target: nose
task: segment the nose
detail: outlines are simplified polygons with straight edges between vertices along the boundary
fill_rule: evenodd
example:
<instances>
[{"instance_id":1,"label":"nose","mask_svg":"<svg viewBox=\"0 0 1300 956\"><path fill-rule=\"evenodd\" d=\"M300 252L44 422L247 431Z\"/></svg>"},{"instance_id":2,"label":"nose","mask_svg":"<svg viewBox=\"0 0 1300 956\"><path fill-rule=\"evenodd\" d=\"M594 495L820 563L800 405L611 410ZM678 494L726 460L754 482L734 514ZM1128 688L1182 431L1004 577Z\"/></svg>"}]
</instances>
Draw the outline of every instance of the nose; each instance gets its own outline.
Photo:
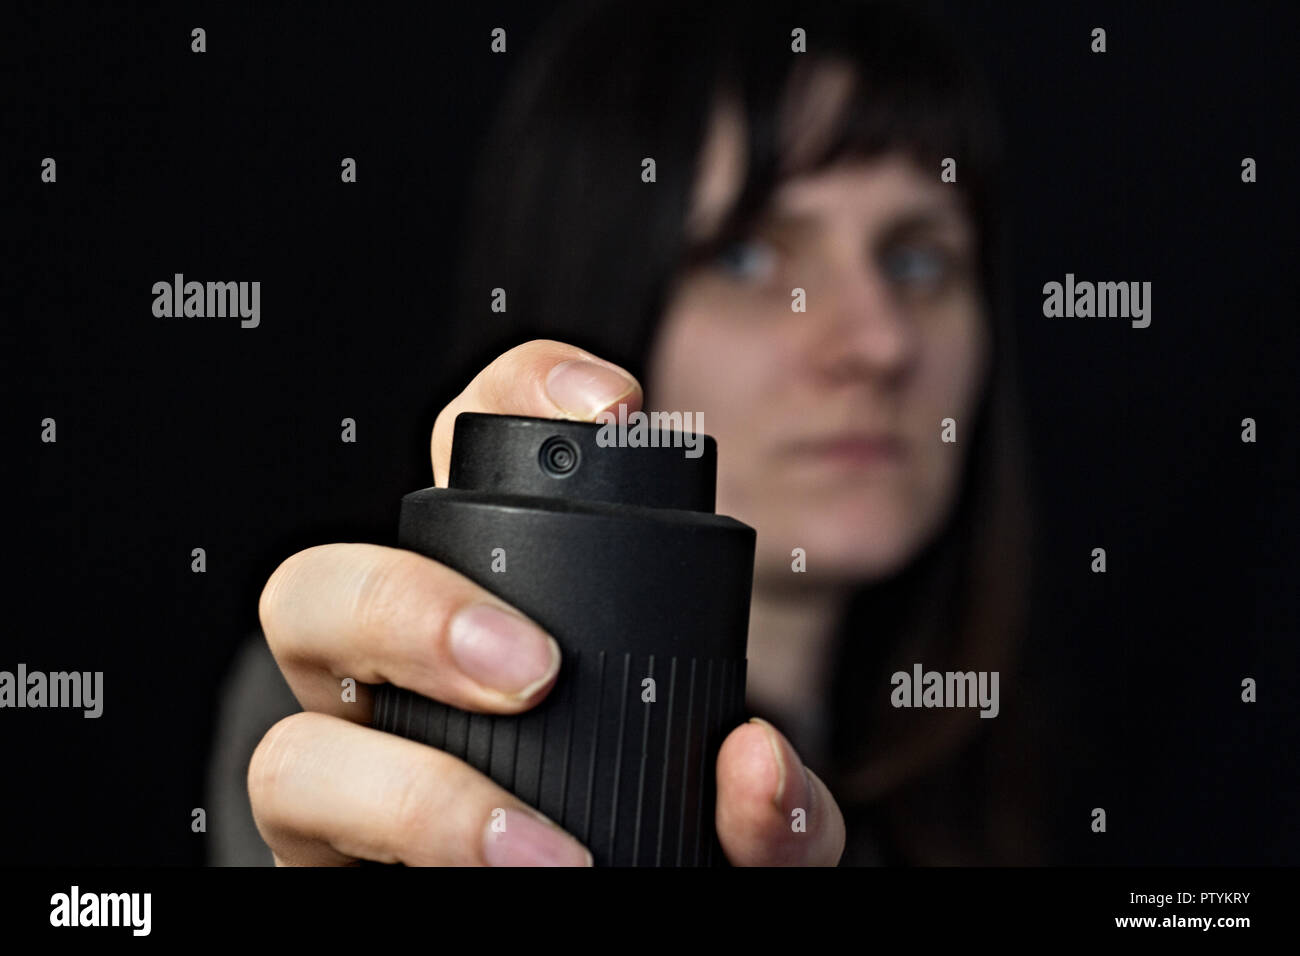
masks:
<instances>
[{"instance_id":1,"label":"nose","mask_svg":"<svg viewBox=\"0 0 1300 956\"><path fill-rule=\"evenodd\" d=\"M911 367L917 352L916 328L879 265L859 260L827 270L817 288L809 290L810 345L815 368L830 382L869 378L892 383Z\"/></svg>"}]
</instances>

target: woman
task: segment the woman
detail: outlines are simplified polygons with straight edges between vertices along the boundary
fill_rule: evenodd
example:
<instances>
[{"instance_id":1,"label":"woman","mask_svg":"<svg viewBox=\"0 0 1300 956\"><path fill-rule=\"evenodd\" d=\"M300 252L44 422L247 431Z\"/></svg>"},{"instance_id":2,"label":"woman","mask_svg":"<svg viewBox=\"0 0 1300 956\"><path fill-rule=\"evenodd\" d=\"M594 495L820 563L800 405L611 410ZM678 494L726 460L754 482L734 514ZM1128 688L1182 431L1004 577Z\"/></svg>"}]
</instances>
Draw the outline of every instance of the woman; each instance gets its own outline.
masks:
<instances>
[{"instance_id":1,"label":"woman","mask_svg":"<svg viewBox=\"0 0 1300 956\"><path fill-rule=\"evenodd\" d=\"M723 3L641 8L585 3L555 21L521 72L483 154L459 327L494 326L490 347L455 341L477 375L437 419L431 445L435 482L445 486L453 417L464 410L589 419L620 404L699 412L719 447L717 510L758 529L748 668L748 710L764 719L734 728L718 757L717 830L732 864L992 863L1033 861L1024 742L1009 739L1031 722L1015 710L1014 646L1025 622L1026 506L995 230L999 147L986 97L976 76L940 33L910 14L878 5ZM368 688L350 705L339 702L338 679L396 683L462 708L516 714L545 697L562 662L547 637L452 570L398 549L339 543L291 556L269 579L258 607L269 648L303 711L277 723L255 748L247 778L256 825L280 864L345 864L359 858L429 864L585 863L585 850L475 771L441 752L371 730ZM926 670L998 673L998 717L982 720L978 708L901 708L892 674ZM513 842L484 839L492 807L507 807ZM809 808L807 833L791 833L789 809Z\"/></svg>"}]
</instances>

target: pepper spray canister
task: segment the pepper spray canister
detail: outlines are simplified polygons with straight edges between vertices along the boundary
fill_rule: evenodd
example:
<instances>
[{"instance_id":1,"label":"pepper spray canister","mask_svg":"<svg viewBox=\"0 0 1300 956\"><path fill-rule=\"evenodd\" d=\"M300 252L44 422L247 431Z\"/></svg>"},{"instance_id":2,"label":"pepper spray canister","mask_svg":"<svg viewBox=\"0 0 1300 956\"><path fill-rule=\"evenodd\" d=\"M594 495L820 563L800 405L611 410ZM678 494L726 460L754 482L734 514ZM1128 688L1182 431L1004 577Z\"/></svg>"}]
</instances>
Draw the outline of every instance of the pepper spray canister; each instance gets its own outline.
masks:
<instances>
[{"instance_id":1,"label":"pepper spray canister","mask_svg":"<svg viewBox=\"0 0 1300 956\"><path fill-rule=\"evenodd\" d=\"M458 757L563 827L591 851L597 866L726 866L714 827L717 755L725 735L744 720L746 646L755 544L754 528L715 513L717 443L709 436L651 429L649 443L612 442L612 425L462 412L455 421L448 487L416 491L402 498L398 544L456 570L530 617L557 640L563 656L556 684L538 706L517 715L469 713L386 683L375 690L373 726L433 746Z\"/></svg>"}]
</instances>

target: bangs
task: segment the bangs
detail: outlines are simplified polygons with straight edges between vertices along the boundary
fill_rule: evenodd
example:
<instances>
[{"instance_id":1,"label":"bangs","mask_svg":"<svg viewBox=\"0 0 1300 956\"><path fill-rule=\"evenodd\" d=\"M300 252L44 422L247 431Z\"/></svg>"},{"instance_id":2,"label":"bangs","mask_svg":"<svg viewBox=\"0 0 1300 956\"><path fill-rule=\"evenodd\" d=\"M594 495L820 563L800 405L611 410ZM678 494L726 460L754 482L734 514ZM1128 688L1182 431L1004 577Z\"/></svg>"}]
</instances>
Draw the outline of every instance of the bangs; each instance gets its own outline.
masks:
<instances>
[{"instance_id":1,"label":"bangs","mask_svg":"<svg viewBox=\"0 0 1300 956\"><path fill-rule=\"evenodd\" d=\"M948 34L907 11L873 4L836 6L833 28L820 29L821 5L812 3L788 15L762 15L749 6L721 57L717 81L720 104L739 113L744 129L744 181L714 234L691 252L693 262L717 252L720 247L747 234L767 208L776 190L788 180L815 174L840 162L873 160L894 152L905 155L920 169L939 177L943 159L954 158L959 169L956 184L981 231L988 219L1000 156L996 117L980 75ZM772 37L789 40L791 23L805 27L809 53L774 50Z\"/></svg>"}]
</instances>

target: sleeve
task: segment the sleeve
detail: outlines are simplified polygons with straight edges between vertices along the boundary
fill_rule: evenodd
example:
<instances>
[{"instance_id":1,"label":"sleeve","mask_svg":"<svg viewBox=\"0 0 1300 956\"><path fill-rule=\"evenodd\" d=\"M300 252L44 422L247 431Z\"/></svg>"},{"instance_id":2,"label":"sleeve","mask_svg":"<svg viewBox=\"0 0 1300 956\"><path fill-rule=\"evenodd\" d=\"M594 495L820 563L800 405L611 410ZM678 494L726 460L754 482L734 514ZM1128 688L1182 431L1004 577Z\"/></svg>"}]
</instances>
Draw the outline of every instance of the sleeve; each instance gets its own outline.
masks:
<instances>
[{"instance_id":1,"label":"sleeve","mask_svg":"<svg viewBox=\"0 0 1300 956\"><path fill-rule=\"evenodd\" d=\"M253 818L247 788L247 773L251 756L267 730L279 720L302 709L282 675L260 629L249 635L236 653L230 669L218 691L218 709L207 771L205 799L208 810L208 866L272 866L274 862L270 849L262 839Z\"/></svg>"}]
</instances>

